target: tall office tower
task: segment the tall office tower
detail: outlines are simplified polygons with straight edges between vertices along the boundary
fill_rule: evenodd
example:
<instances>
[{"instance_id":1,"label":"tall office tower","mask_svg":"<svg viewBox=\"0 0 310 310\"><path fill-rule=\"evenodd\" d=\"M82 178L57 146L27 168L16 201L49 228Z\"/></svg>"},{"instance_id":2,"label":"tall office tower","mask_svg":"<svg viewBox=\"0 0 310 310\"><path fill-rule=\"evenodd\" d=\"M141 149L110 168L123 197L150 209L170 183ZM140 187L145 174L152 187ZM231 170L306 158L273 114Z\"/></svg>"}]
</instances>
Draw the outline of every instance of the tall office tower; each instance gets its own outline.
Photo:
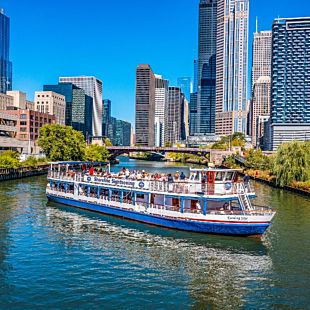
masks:
<instances>
[{"instance_id":1,"label":"tall office tower","mask_svg":"<svg viewBox=\"0 0 310 310\"><path fill-rule=\"evenodd\" d=\"M270 116L270 76L261 76L254 84L252 92L251 104L250 108L249 117L251 129L252 142L254 146L258 146L259 142L262 137L263 130L259 128L264 128L260 123Z\"/></svg>"},{"instance_id":2,"label":"tall office tower","mask_svg":"<svg viewBox=\"0 0 310 310\"><path fill-rule=\"evenodd\" d=\"M102 81L101 81L95 77L91 76L78 76L76 77L60 77L59 80L60 83L71 83L85 91L85 95L88 96L87 101L89 105L92 99L92 131L87 134L96 137L102 137L102 108L103 110L102 103Z\"/></svg>"},{"instance_id":3,"label":"tall office tower","mask_svg":"<svg viewBox=\"0 0 310 310\"><path fill-rule=\"evenodd\" d=\"M255 31L253 40L252 57L252 80L251 84L253 89L254 84L260 77L264 76L271 77L271 66L272 44L272 31L263 31L259 32Z\"/></svg>"},{"instance_id":4,"label":"tall office tower","mask_svg":"<svg viewBox=\"0 0 310 310\"><path fill-rule=\"evenodd\" d=\"M257 123L258 120L263 120L270 115L270 87L271 65L272 41L272 31L263 31L259 32L257 30L254 34L252 53L252 77L251 98L248 117L248 132L252 137L252 143L256 147L261 137L262 130L257 130L264 127Z\"/></svg>"},{"instance_id":5,"label":"tall office tower","mask_svg":"<svg viewBox=\"0 0 310 310\"><path fill-rule=\"evenodd\" d=\"M193 93L192 93L190 97L189 108L189 133L191 136L195 135L196 132L197 134L197 92Z\"/></svg>"},{"instance_id":6,"label":"tall office tower","mask_svg":"<svg viewBox=\"0 0 310 310\"><path fill-rule=\"evenodd\" d=\"M108 133L108 126L111 116L111 100L107 99L103 100L103 108L102 125L102 135L106 137L107 137Z\"/></svg>"},{"instance_id":7,"label":"tall office tower","mask_svg":"<svg viewBox=\"0 0 310 310\"><path fill-rule=\"evenodd\" d=\"M186 141L186 140L189 135L189 104L184 94L182 94L181 103L181 139L182 141Z\"/></svg>"},{"instance_id":8,"label":"tall office tower","mask_svg":"<svg viewBox=\"0 0 310 310\"><path fill-rule=\"evenodd\" d=\"M116 121L115 140L115 146L130 146L131 142L131 124L128 122L121 120L117 119Z\"/></svg>"},{"instance_id":9,"label":"tall office tower","mask_svg":"<svg viewBox=\"0 0 310 310\"><path fill-rule=\"evenodd\" d=\"M197 134L211 134L215 132L215 119L216 87L216 61L217 29L217 0L200 0L199 9L198 59L198 86L197 109Z\"/></svg>"},{"instance_id":10,"label":"tall office tower","mask_svg":"<svg viewBox=\"0 0 310 310\"><path fill-rule=\"evenodd\" d=\"M272 39L273 41L272 58L271 106L271 139L272 149L276 150L278 146L284 142L294 140L310 140L310 17L299 18L275 19L272 29L273 33Z\"/></svg>"},{"instance_id":11,"label":"tall office tower","mask_svg":"<svg viewBox=\"0 0 310 310\"><path fill-rule=\"evenodd\" d=\"M150 66L145 64L137 66L136 75L136 111L135 115L136 133L136 145L141 146L154 146L154 140L155 106L155 76Z\"/></svg>"},{"instance_id":12,"label":"tall office tower","mask_svg":"<svg viewBox=\"0 0 310 310\"><path fill-rule=\"evenodd\" d=\"M167 105L168 97L168 84L169 84L168 80L163 79L161 75L155 75L155 127L154 131L155 141L155 146L164 146L164 136L165 130L164 132L165 120L165 110Z\"/></svg>"},{"instance_id":13,"label":"tall office tower","mask_svg":"<svg viewBox=\"0 0 310 310\"><path fill-rule=\"evenodd\" d=\"M110 120L109 124L108 125L108 135L107 135L113 145L116 145L116 127L117 119L115 117L111 117Z\"/></svg>"},{"instance_id":14,"label":"tall office tower","mask_svg":"<svg viewBox=\"0 0 310 310\"><path fill-rule=\"evenodd\" d=\"M181 109L182 99L182 95L180 87L169 87L168 94L168 101L166 113L165 130L165 143L174 144L181 140L181 133L182 113Z\"/></svg>"},{"instance_id":15,"label":"tall office tower","mask_svg":"<svg viewBox=\"0 0 310 310\"><path fill-rule=\"evenodd\" d=\"M65 96L62 95L51 91L36 91L35 94L35 111L48 114L55 115L57 124L65 125L65 121L66 103Z\"/></svg>"},{"instance_id":16,"label":"tall office tower","mask_svg":"<svg viewBox=\"0 0 310 310\"><path fill-rule=\"evenodd\" d=\"M182 93L184 94L186 99L189 100L190 100L190 95L192 92L192 79L189 77L179 77L177 80L177 86L181 88Z\"/></svg>"},{"instance_id":17,"label":"tall office tower","mask_svg":"<svg viewBox=\"0 0 310 310\"><path fill-rule=\"evenodd\" d=\"M198 60L194 60L194 73L193 86L193 90L194 94L196 92L198 92Z\"/></svg>"},{"instance_id":18,"label":"tall office tower","mask_svg":"<svg viewBox=\"0 0 310 310\"><path fill-rule=\"evenodd\" d=\"M246 121L247 115L246 110L248 86L248 28L249 6L249 0L228 0L230 1L219 0L217 8L217 43L216 66L216 134L223 135L229 135L235 132L246 133Z\"/></svg>"},{"instance_id":19,"label":"tall office tower","mask_svg":"<svg viewBox=\"0 0 310 310\"><path fill-rule=\"evenodd\" d=\"M0 8L0 65L0 93L5 93L9 90L12 90L12 64L9 58L10 36L10 19L4 14L4 10Z\"/></svg>"}]
</instances>

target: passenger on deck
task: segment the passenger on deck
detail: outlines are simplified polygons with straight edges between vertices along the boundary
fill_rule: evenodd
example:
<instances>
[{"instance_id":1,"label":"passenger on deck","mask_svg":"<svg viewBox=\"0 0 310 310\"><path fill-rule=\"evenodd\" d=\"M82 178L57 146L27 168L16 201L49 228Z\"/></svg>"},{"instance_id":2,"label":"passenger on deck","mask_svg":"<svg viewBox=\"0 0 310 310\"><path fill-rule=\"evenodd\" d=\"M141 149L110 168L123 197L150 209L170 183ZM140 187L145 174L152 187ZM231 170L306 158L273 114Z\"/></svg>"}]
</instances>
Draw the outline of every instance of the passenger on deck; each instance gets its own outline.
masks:
<instances>
[{"instance_id":1,"label":"passenger on deck","mask_svg":"<svg viewBox=\"0 0 310 310\"><path fill-rule=\"evenodd\" d=\"M173 175L169 174L168 175L167 181L171 183L174 181L172 176Z\"/></svg>"},{"instance_id":2,"label":"passenger on deck","mask_svg":"<svg viewBox=\"0 0 310 310\"><path fill-rule=\"evenodd\" d=\"M183 171L182 171L180 175L180 180L185 180L186 178L186 177Z\"/></svg>"}]
</instances>

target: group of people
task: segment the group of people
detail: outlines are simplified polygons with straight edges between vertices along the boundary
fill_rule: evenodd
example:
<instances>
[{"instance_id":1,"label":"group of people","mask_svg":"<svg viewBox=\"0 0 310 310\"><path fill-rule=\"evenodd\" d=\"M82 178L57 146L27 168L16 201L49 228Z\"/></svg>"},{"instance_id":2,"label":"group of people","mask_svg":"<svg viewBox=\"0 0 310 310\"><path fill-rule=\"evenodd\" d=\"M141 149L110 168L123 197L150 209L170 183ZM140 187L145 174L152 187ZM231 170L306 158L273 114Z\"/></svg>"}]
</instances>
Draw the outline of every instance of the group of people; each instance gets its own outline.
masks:
<instances>
[{"instance_id":1,"label":"group of people","mask_svg":"<svg viewBox=\"0 0 310 310\"><path fill-rule=\"evenodd\" d=\"M111 177L122 178L132 180L151 180L167 182L184 181L188 178L183 171L179 172L177 170L175 174L167 173L169 174L161 173L149 173L144 170L135 170L131 171L127 168L123 167L119 172L115 174L111 173L106 169L90 167L87 169L83 170L83 173L87 174L91 176L105 177L109 178Z\"/></svg>"}]
</instances>

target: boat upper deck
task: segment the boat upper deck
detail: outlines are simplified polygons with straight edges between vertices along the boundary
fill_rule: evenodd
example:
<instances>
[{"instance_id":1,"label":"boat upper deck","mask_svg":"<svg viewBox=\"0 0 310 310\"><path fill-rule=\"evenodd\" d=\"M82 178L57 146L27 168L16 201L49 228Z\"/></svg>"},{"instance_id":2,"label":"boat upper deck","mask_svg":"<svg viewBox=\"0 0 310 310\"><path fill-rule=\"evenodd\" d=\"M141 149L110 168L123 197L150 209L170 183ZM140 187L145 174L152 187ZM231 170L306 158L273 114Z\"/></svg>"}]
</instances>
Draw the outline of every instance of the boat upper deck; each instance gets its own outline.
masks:
<instances>
[{"instance_id":1,"label":"boat upper deck","mask_svg":"<svg viewBox=\"0 0 310 310\"><path fill-rule=\"evenodd\" d=\"M119 173L111 173L108 169L100 167L94 167L94 164L82 163L52 163L49 172L48 177L53 179L70 182L75 182L86 183L109 188L121 188L129 190L137 190L141 192L174 193L178 195L220 196L231 195L236 195L245 192L255 194L249 182L244 183L239 174L237 169L191 169L189 177L182 173L177 172L174 174L149 173L143 170L141 171L138 170L130 171L124 167Z\"/></svg>"}]
</instances>

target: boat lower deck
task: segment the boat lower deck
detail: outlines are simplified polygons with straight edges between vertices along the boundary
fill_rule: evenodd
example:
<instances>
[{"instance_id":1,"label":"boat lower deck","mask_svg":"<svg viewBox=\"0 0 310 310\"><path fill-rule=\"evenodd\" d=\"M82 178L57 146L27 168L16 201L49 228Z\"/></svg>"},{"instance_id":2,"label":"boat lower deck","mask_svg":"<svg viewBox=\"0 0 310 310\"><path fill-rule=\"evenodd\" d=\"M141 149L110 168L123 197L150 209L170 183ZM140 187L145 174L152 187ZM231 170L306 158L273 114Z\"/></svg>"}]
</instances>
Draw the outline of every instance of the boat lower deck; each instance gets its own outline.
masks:
<instances>
[{"instance_id":1,"label":"boat lower deck","mask_svg":"<svg viewBox=\"0 0 310 310\"><path fill-rule=\"evenodd\" d=\"M133 220L159 226L187 231L216 234L235 235L239 235L246 236L263 234L270 224L271 218L274 216L270 213L246 211L239 212L235 211L223 211L209 210L207 214L197 213L183 213L164 206L153 205L147 206L140 204L133 205L122 202L83 196L74 196L74 194L59 192L47 188L47 196L49 200L74 207Z\"/></svg>"}]
</instances>

